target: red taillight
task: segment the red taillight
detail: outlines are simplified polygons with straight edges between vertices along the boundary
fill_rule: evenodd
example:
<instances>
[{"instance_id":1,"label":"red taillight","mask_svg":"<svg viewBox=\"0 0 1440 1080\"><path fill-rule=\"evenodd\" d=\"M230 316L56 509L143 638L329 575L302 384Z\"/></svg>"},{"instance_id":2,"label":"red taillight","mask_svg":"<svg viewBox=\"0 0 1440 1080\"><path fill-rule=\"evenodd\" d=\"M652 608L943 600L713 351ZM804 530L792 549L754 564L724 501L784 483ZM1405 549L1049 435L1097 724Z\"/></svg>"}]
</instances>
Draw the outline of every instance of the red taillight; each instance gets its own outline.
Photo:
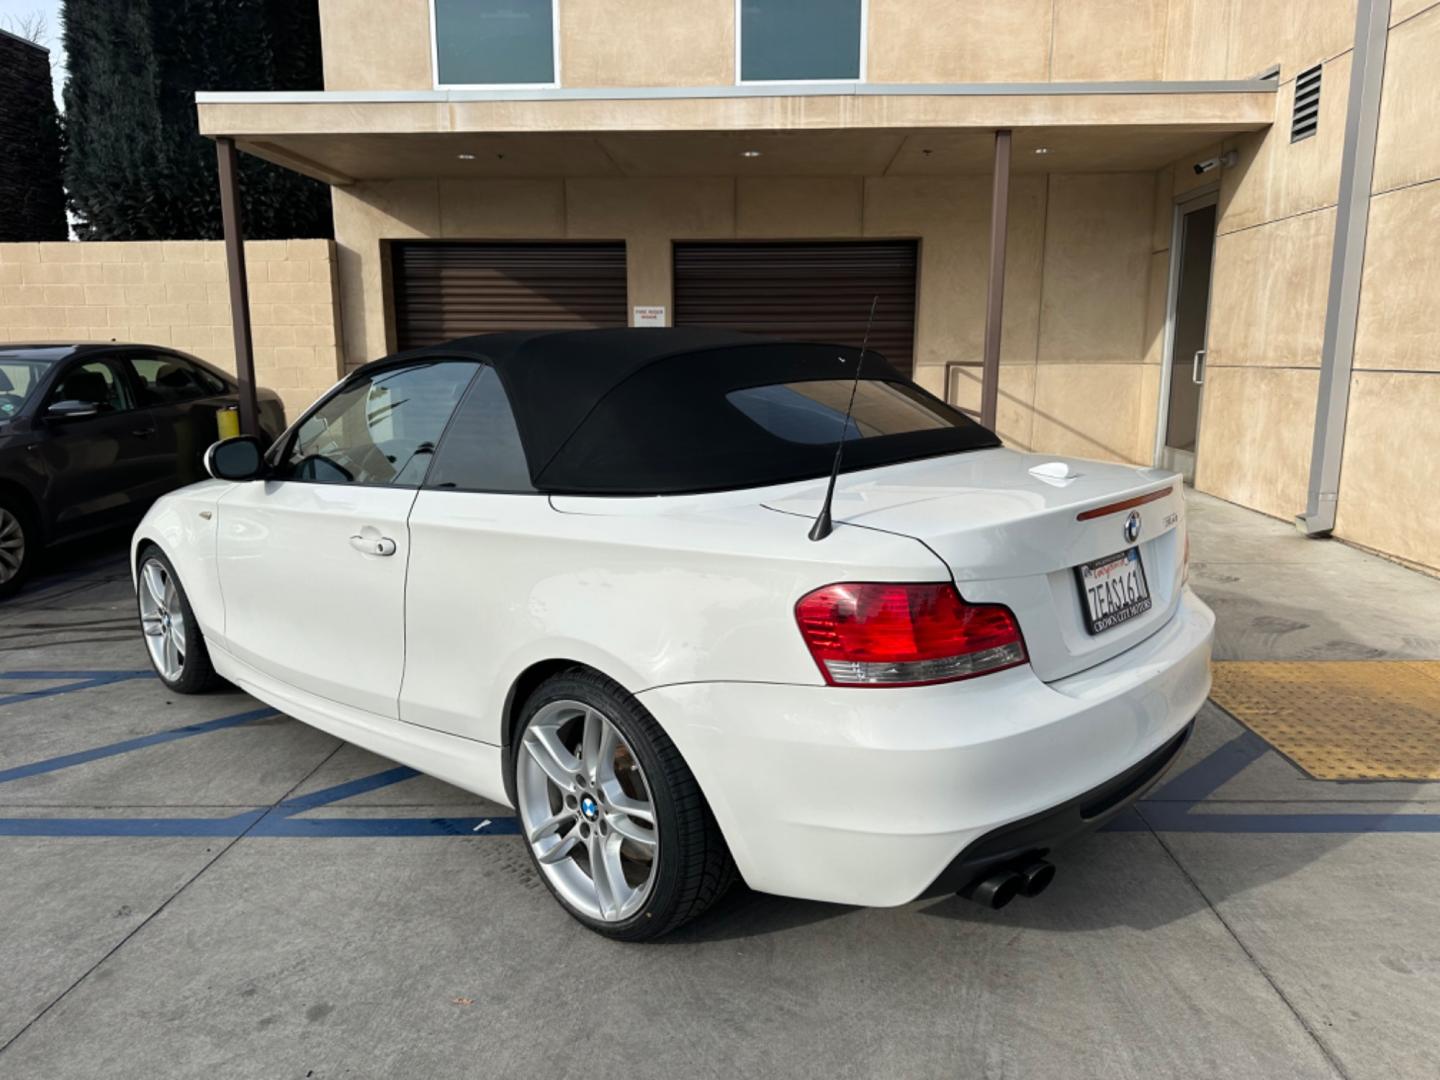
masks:
<instances>
[{"instance_id":1,"label":"red taillight","mask_svg":"<svg viewBox=\"0 0 1440 1080\"><path fill-rule=\"evenodd\" d=\"M910 686L964 679L1026 663L1027 656L1014 615L1004 605L968 605L950 583L901 584L842 583L825 586L804 596L795 606L799 629L828 684L851 686Z\"/></svg>"}]
</instances>

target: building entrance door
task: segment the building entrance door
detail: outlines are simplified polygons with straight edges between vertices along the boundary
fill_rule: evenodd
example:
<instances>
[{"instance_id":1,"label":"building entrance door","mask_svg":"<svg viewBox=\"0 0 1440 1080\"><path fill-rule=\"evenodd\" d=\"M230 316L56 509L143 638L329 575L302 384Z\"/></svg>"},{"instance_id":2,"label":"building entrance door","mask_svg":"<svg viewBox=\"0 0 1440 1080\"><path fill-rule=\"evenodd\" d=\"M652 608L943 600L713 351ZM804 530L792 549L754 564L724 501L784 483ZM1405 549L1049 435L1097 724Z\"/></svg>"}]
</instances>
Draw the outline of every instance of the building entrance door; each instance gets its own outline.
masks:
<instances>
[{"instance_id":1,"label":"building entrance door","mask_svg":"<svg viewBox=\"0 0 1440 1080\"><path fill-rule=\"evenodd\" d=\"M1169 348L1166 371L1162 381L1160 465L1182 472L1187 482L1193 482L1200 410L1206 363L1208 319L1217 216L1217 195L1213 192L1177 206L1172 248L1173 252Z\"/></svg>"}]
</instances>

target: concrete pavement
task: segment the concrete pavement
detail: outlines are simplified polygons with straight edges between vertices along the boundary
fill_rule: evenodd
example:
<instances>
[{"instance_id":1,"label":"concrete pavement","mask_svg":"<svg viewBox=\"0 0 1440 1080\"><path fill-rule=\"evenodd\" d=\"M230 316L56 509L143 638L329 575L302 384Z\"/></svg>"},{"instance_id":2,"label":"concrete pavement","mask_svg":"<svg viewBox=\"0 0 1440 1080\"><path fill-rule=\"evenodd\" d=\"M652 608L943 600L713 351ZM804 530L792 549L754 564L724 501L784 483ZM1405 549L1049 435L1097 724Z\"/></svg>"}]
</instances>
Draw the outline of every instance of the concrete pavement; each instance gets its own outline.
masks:
<instances>
[{"instance_id":1,"label":"concrete pavement","mask_svg":"<svg viewBox=\"0 0 1440 1080\"><path fill-rule=\"evenodd\" d=\"M1133 816L1060 855L1057 883L1042 897L992 913L955 898L866 911L737 892L708 917L654 946L618 946L583 931L556 908L505 825L510 813L276 715L239 693L177 698L148 676L121 553L99 546L80 552L0 612L0 1077L547 1077L802 1076L851 1077L1434 1077L1439 1059L1440 784L1315 782L1210 704L1181 763ZM1191 500L1194 587L1217 607L1220 659L1440 658L1440 582L1330 542L1305 541L1285 525L1198 495Z\"/></svg>"}]
</instances>

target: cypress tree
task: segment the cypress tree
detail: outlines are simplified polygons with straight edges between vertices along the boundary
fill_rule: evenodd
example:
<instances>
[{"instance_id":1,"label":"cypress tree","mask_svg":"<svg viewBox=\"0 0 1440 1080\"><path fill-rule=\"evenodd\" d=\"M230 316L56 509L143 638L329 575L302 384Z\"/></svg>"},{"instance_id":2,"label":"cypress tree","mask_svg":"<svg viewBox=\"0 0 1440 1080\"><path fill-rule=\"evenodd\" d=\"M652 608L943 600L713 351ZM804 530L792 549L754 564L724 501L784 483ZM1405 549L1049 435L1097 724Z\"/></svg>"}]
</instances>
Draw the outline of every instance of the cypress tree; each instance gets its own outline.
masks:
<instances>
[{"instance_id":1,"label":"cypress tree","mask_svg":"<svg viewBox=\"0 0 1440 1080\"><path fill-rule=\"evenodd\" d=\"M61 169L61 130L54 102L48 53L24 39L0 30L0 242L65 240L67 231Z\"/></svg>"},{"instance_id":2,"label":"cypress tree","mask_svg":"<svg viewBox=\"0 0 1440 1080\"><path fill-rule=\"evenodd\" d=\"M64 13L68 76L65 88L66 184L80 239L109 240L211 239L222 235L214 142L199 135L194 95L197 90L259 90L320 89L322 81L317 0L66 0ZM248 238L328 237L333 233L326 185L242 153L239 160L244 227Z\"/></svg>"}]
</instances>

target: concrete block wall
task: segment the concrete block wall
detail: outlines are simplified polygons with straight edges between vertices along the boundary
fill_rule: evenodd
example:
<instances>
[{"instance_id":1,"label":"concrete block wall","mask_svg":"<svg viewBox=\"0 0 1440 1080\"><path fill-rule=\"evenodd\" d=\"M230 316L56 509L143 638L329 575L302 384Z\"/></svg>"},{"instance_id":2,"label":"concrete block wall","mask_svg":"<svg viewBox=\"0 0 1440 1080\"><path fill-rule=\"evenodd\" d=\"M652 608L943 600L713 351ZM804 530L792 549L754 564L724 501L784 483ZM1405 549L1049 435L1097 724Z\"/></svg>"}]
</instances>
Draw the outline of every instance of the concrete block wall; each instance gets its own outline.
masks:
<instances>
[{"instance_id":1,"label":"concrete block wall","mask_svg":"<svg viewBox=\"0 0 1440 1080\"><path fill-rule=\"evenodd\" d=\"M163 242L70 242L0 244L0 343L115 341L169 346L190 353L233 373L235 364L228 281L221 241L167 241ZM341 367L334 244L326 240L250 241L246 247L257 381L280 394L292 419L337 379Z\"/></svg>"}]
</instances>

